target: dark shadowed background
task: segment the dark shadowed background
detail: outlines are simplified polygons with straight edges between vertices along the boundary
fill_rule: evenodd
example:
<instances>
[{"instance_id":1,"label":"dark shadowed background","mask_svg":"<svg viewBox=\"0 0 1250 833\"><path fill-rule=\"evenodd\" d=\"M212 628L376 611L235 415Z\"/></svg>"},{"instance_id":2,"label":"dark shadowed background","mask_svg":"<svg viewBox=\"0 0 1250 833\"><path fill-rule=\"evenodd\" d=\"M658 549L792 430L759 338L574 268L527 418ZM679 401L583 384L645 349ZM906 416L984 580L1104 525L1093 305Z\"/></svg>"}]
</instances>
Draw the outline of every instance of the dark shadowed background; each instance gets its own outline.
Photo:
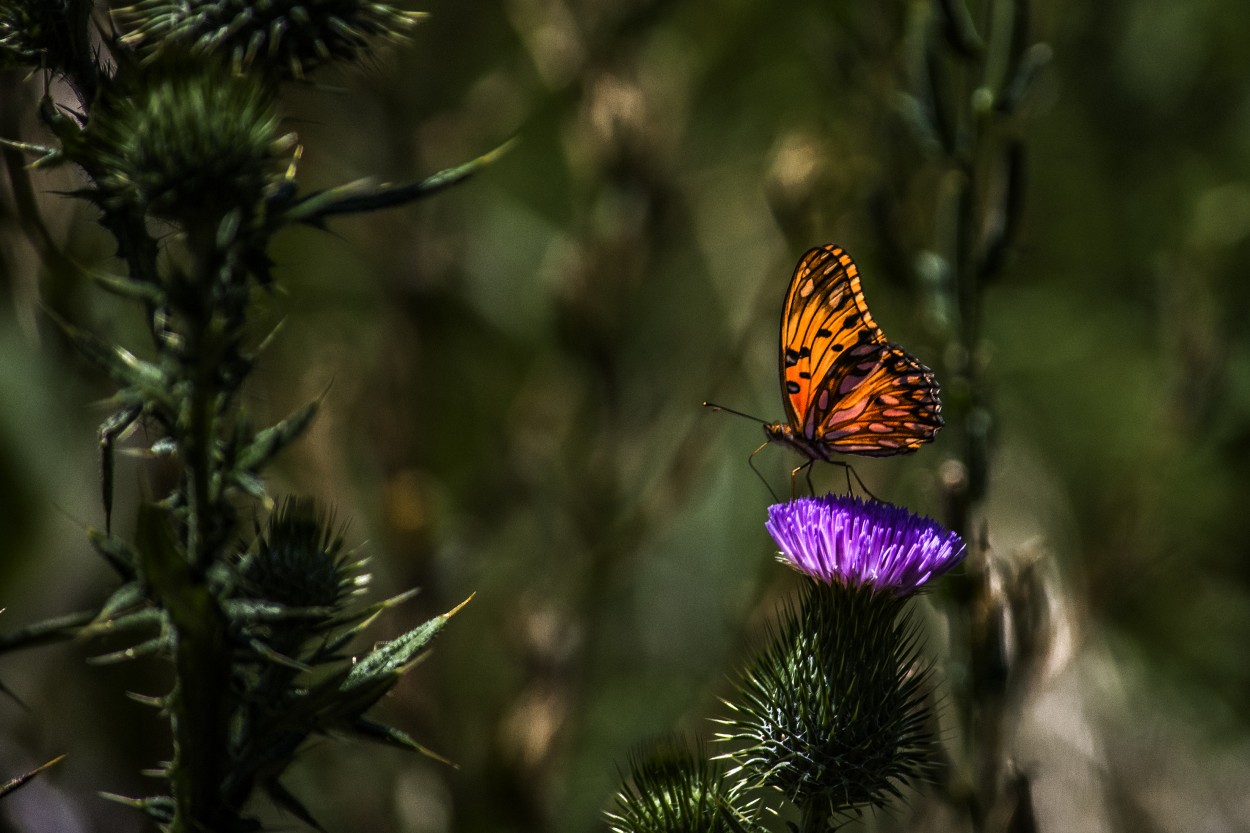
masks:
<instances>
[{"instance_id":1,"label":"dark shadowed background","mask_svg":"<svg viewBox=\"0 0 1250 833\"><path fill-rule=\"evenodd\" d=\"M926 3L544 0L471 3L432 0L410 46L388 49L363 68L287 89L286 112L305 149L299 181L311 189L367 175L396 180L423 176L520 137L513 151L475 179L420 205L282 234L274 252L277 282L256 335L282 321L247 405L269 422L326 392L319 421L272 474L273 494L312 493L349 521L348 540L371 555L376 594L420 585L421 595L374 626L380 640L477 594L383 708L389 717L458 768L381 748L323 743L310 749L288 783L331 831L597 831L630 749L673 728L704 735L759 625L793 586L762 526L771 496L746 462L763 437L757 424L701 408L704 398L778 420L777 317L793 264L808 246L838 241L856 257L877 323L942 376L949 363L941 309L923 283L925 251L942 240L944 177L906 127L899 95L912 90ZM1032 8L1033 33L1054 55L1010 130L1024 140L1028 160L1024 218L1008 266L984 296L983 345L992 455L987 501L974 514L998 557L1046 573L1046 651L1007 741L1019 766L1031 774L1041 830L1244 830L1250 827L1250 555L1246 532L1250 455L1250 6L1236 1L1038 2ZM94 604L112 585L83 531L101 524L95 432L110 388L60 339L45 310L141 348L135 314L78 276L41 267L16 217L8 178L0 195L0 624L9 627ZM59 768L0 806L0 826L21 831L139 831L139 816L95 796L150 789L138 772L170 754L160 723L124 693L160 694L167 684L156 665L86 666L103 645L73 644L4 657L0 677L30 708L0 699L0 777L67 751ZM941 518L938 475L959 434L949 430L914 456L856 464L876 495ZM116 268L90 209L53 193L74 187L72 171L35 175L44 222L74 260L94 270ZM11 72L0 77L2 134L32 139L40 83ZM951 829L917 797L863 823L869 829ZM119 524L133 519L142 460L120 463ZM798 457L771 447L754 459L779 493ZM841 471L821 466L817 486L843 489ZM928 639L938 654L948 637L935 614Z\"/></svg>"}]
</instances>

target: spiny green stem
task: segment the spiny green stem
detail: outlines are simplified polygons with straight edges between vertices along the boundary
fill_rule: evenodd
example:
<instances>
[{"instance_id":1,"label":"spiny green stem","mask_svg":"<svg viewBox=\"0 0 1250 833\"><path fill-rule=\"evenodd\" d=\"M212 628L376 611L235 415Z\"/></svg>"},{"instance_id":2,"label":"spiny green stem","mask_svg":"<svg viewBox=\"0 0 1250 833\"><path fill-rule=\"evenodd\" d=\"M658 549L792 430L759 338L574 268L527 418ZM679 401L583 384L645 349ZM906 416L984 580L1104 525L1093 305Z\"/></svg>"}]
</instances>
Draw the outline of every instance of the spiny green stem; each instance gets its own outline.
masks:
<instances>
[{"instance_id":1,"label":"spiny green stem","mask_svg":"<svg viewBox=\"0 0 1250 833\"><path fill-rule=\"evenodd\" d=\"M213 595L202 583L187 588L188 594L172 612L176 630L175 687L169 704L174 740L174 757L170 770L172 792L176 803L176 813L170 833L196 833L200 831L224 829L238 820L233 808L223 806L218 790L228 774L228 757L224 754L229 725L230 706L226 693L229 689L231 669L225 638L225 618Z\"/></svg>"},{"instance_id":2,"label":"spiny green stem","mask_svg":"<svg viewBox=\"0 0 1250 833\"><path fill-rule=\"evenodd\" d=\"M183 447L188 498L186 529L185 596L166 600L174 604L168 609L176 632L175 688L171 711L176 749L170 777L177 809L172 831L218 830L237 818L233 809L223 805L219 791L229 772L228 742L231 707L228 695L231 670L224 613L206 580L207 570L219 558L221 505L212 491L216 462L214 453L218 432L216 404L220 394L218 367L223 340L214 287L216 253L211 245L192 246L195 265L186 293L189 302L182 307L189 355L194 359L189 374L189 417L185 435L177 438Z\"/></svg>"}]
</instances>

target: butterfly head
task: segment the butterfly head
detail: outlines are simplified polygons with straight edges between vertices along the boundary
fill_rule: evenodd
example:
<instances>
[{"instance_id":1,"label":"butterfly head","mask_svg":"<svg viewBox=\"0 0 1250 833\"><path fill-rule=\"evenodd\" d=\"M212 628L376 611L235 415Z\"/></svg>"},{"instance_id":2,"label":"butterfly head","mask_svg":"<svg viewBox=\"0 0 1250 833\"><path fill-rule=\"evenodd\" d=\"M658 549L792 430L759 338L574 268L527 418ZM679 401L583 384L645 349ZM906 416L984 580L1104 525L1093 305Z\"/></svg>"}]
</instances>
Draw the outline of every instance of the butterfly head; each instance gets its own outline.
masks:
<instances>
[{"instance_id":1,"label":"butterfly head","mask_svg":"<svg viewBox=\"0 0 1250 833\"><path fill-rule=\"evenodd\" d=\"M787 424L778 421L763 424L763 430L768 440L772 442L785 443L787 437L793 434L791 426Z\"/></svg>"},{"instance_id":2,"label":"butterfly head","mask_svg":"<svg viewBox=\"0 0 1250 833\"><path fill-rule=\"evenodd\" d=\"M811 459L830 460L830 452L819 443L815 442L803 434L795 431L792 425L784 422L763 423L763 430L768 441L788 447Z\"/></svg>"}]
</instances>

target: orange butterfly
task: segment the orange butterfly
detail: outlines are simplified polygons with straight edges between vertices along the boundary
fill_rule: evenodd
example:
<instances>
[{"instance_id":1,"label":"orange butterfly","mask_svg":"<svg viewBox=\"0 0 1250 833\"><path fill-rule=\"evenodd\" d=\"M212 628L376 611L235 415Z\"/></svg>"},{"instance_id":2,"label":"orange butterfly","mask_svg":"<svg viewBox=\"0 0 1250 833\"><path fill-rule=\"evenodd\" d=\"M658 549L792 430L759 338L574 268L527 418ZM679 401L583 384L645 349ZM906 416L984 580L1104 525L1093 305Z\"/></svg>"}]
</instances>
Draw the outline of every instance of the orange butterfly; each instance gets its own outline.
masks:
<instances>
[{"instance_id":1,"label":"orange butterfly","mask_svg":"<svg viewBox=\"0 0 1250 833\"><path fill-rule=\"evenodd\" d=\"M832 244L808 250L797 264L782 310L780 368L783 400L788 421L763 425L768 440L793 448L811 460L831 461L833 452L880 457L912 452L933 438L943 425L938 385L932 371L898 346L888 342L867 308L856 264L842 248Z\"/></svg>"}]
</instances>

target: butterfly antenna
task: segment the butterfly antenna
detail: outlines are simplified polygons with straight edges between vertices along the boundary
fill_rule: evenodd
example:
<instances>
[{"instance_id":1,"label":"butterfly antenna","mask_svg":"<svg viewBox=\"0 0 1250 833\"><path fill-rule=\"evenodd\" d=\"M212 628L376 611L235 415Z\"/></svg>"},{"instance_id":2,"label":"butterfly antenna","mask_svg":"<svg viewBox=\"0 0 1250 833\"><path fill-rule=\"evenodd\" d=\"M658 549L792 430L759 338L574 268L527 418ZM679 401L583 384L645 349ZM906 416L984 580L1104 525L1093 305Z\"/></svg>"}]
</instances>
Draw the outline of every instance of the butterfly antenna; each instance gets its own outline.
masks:
<instances>
[{"instance_id":1,"label":"butterfly antenna","mask_svg":"<svg viewBox=\"0 0 1250 833\"><path fill-rule=\"evenodd\" d=\"M762 444L749 456L748 461L749 466L765 486L776 503L781 503L780 499L759 469L754 464L754 457L768 445L768 441Z\"/></svg>"},{"instance_id":2,"label":"butterfly antenna","mask_svg":"<svg viewBox=\"0 0 1250 833\"><path fill-rule=\"evenodd\" d=\"M768 422L760 418L725 406L710 402L704 401L702 406L718 411L722 411L762 423Z\"/></svg>"}]
</instances>

